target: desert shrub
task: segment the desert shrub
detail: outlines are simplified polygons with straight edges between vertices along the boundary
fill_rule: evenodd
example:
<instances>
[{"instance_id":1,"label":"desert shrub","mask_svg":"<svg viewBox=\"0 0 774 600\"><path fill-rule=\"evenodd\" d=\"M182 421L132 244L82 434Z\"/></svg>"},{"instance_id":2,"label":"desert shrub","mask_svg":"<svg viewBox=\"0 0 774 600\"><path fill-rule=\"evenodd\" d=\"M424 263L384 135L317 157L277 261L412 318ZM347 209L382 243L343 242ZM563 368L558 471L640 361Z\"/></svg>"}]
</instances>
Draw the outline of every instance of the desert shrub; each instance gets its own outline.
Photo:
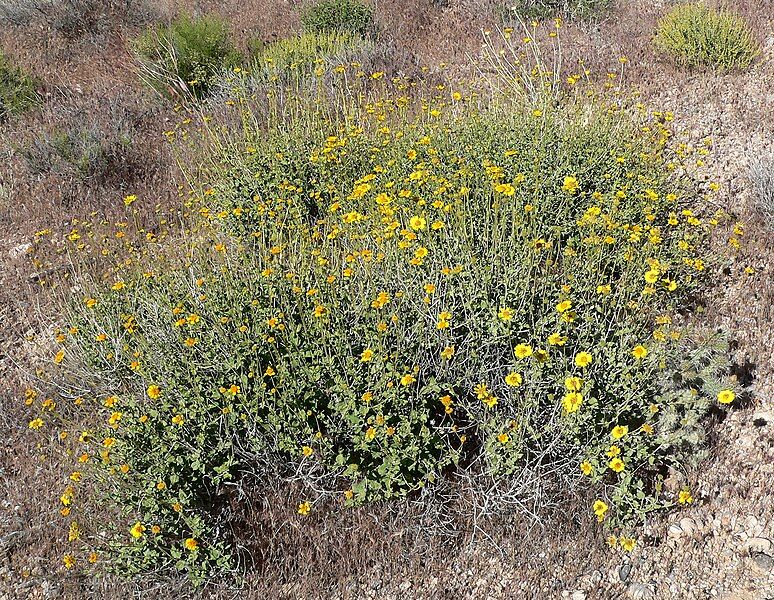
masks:
<instances>
[{"instance_id":1,"label":"desert shrub","mask_svg":"<svg viewBox=\"0 0 774 600\"><path fill-rule=\"evenodd\" d=\"M752 162L748 171L747 178L755 205L762 215L769 219L770 223L774 224L774 160L770 158L761 158Z\"/></svg>"},{"instance_id":2,"label":"desert shrub","mask_svg":"<svg viewBox=\"0 0 774 600\"><path fill-rule=\"evenodd\" d=\"M15 25L22 25L41 22L66 38L75 39L85 36L99 34L113 29L123 23L133 24L144 23L159 15L156 5L145 0L0 0L0 22Z\"/></svg>"},{"instance_id":3,"label":"desert shrub","mask_svg":"<svg viewBox=\"0 0 774 600\"><path fill-rule=\"evenodd\" d=\"M41 127L28 139L21 140L16 147L19 155L23 158L28 170L33 176L52 175L92 185L101 185L111 183L123 184L134 179L142 168L141 149L136 146L135 114L124 105L106 100L96 105L78 106L59 100L63 103L57 108L56 119L49 127Z\"/></svg>"},{"instance_id":4,"label":"desert shrub","mask_svg":"<svg viewBox=\"0 0 774 600\"><path fill-rule=\"evenodd\" d=\"M678 5L659 21L654 42L658 49L673 58L678 65L690 67L703 66L711 66L722 70L747 69L760 52L758 45L750 28L742 18L725 10L717 11L700 4L689 3Z\"/></svg>"},{"instance_id":5,"label":"desert shrub","mask_svg":"<svg viewBox=\"0 0 774 600\"><path fill-rule=\"evenodd\" d=\"M36 90L38 83L34 78L15 65L0 50L0 122L12 115L18 114L39 103L40 99Z\"/></svg>"},{"instance_id":6,"label":"desert shrub","mask_svg":"<svg viewBox=\"0 0 774 600\"><path fill-rule=\"evenodd\" d=\"M317 0L303 11L301 19L304 30L310 33L337 32L345 32L365 36L373 31L374 23L373 7L359 0Z\"/></svg>"},{"instance_id":7,"label":"desert shrub","mask_svg":"<svg viewBox=\"0 0 774 600\"><path fill-rule=\"evenodd\" d=\"M67 517L83 502L99 502L112 517L93 534L79 527L69 562L82 561L96 551L108 568L129 574L156 569L178 569L198 583L232 563L240 541L230 514L247 491L293 481L304 491L297 499L298 519L337 501L347 506L432 495L437 483L464 485L478 507L501 514L528 506L532 512L591 486L598 500L584 508L590 521L603 522L626 550L635 544L631 534L648 513L691 500L690 490L666 491L660 483L665 473L702 457L707 412L734 400L725 337L686 326L684 318L722 260L708 243L728 217L709 210L701 185L686 174L689 149L672 146L668 118L552 87L550 68L525 69L534 90L549 90L550 99L513 91L520 76L492 95L436 87L424 92L408 80L367 73L352 65L332 68L343 86L290 89L283 84L257 95L248 76L237 73L224 106L236 114L231 122L201 117L201 139L187 116L169 137L205 149L204 161L186 173L196 188L185 206L194 212L177 247L115 268L107 285L79 280L81 294L68 306L53 359L59 400L29 393L32 429L53 423L62 430L85 432L65 437L66 452L80 461L60 500Z\"/></svg>"},{"instance_id":8,"label":"desert shrub","mask_svg":"<svg viewBox=\"0 0 774 600\"><path fill-rule=\"evenodd\" d=\"M611 0L513 0L502 6L503 17L506 22L511 22L515 16L524 19L545 19L559 15L565 15L575 18L589 18L598 14L611 5Z\"/></svg>"},{"instance_id":9,"label":"desert shrub","mask_svg":"<svg viewBox=\"0 0 774 600\"><path fill-rule=\"evenodd\" d=\"M283 39L266 46L256 56L256 67L278 73L287 73L293 71L298 71L304 73L312 72L317 66L324 66L329 62L346 63L349 56L357 54L371 48L373 44L354 34L333 31L317 33L306 33L296 37Z\"/></svg>"},{"instance_id":10,"label":"desert shrub","mask_svg":"<svg viewBox=\"0 0 774 600\"><path fill-rule=\"evenodd\" d=\"M169 97L189 97L200 98L205 95L215 74L238 63L239 55L231 43L227 23L214 16L195 18L183 16L168 26L161 26L147 31L133 42L132 46L139 61L141 78L158 92Z\"/></svg>"}]
</instances>

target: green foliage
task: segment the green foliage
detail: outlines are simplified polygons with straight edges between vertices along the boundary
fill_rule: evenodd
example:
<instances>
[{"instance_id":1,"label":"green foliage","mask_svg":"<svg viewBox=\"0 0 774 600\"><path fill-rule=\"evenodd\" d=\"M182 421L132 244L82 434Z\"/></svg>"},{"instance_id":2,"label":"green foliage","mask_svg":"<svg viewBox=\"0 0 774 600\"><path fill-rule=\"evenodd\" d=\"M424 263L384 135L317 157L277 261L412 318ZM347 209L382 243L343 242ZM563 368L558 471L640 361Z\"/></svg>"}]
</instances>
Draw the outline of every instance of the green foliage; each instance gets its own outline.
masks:
<instances>
[{"instance_id":1,"label":"green foliage","mask_svg":"<svg viewBox=\"0 0 774 600\"><path fill-rule=\"evenodd\" d=\"M41 102L36 90L38 84L37 80L12 63L0 50L0 121L4 120L10 116L19 114Z\"/></svg>"},{"instance_id":2,"label":"green foliage","mask_svg":"<svg viewBox=\"0 0 774 600\"><path fill-rule=\"evenodd\" d=\"M256 55L256 68L274 74L287 76L291 73L307 74L331 61L341 63L347 62L347 56L368 50L373 44L357 35L333 30L313 33L305 33L300 36L280 40L261 49Z\"/></svg>"},{"instance_id":3,"label":"green foliage","mask_svg":"<svg viewBox=\"0 0 774 600\"><path fill-rule=\"evenodd\" d=\"M301 19L304 30L310 33L335 32L346 32L366 36L372 32L374 27L374 19L373 8L360 0L317 0L302 12Z\"/></svg>"},{"instance_id":4,"label":"green foliage","mask_svg":"<svg viewBox=\"0 0 774 600\"><path fill-rule=\"evenodd\" d=\"M347 505L409 496L452 472L492 482L472 491L504 507L533 495L535 481L568 487L594 484L611 506L599 515L613 527L633 527L646 513L675 503L658 485L661 472L692 460L703 439L702 418L721 390L728 361L723 340L697 338L677 321L715 259L703 249L722 216L693 214L689 182L675 171L681 158L668 150L670 134L662 120L645 121L600 104L554 108L539 115L516 104L467 109L460 94L445 113L445 102L391 97L350 112L341 123L304 112L315 126L292 120L217 140L197 212L205 221L191 230L185 267L155 262L142 276L129 274L72 306L64 346L55 359L79 403L57 408L60 420L90 427L74 455L100 456L85 465L95 498L118 513L100 550L109 553L112 568L127 574L158 568L181 569L198 582L228 566L232 543L224 520L230 495L243 486L282 478L303 481L321 497L342 493Z\"/></svg>"},{"instance_id":5,"label":"green foliage","mask_svg":"<svg viewBox=\"0 0 774 600\"><path fill-rule=\"evenodd\" d=\"M671 56L678 65L690 67L709 66L722 70L746 70L761 51L751 30L742 18L725 10L717 11L701 4L690 3L678 5L659 21L654 42L659 50Z\"/></svg>"},{"instance_id":6,"label":"green foliage","mask_svg":"<svg viewBox=\"0 0 774 600\"><path fill-rule=\"evenodd\" d=\"M164 96L201 98L206 95L213 77L221 71L237 64L239 57L230 40L227 24L217 17L207 16L195 19L185 16L175 20L170 26L161 26L147 31L132 43L139 62L141 78Z\"/></svg>"}]
</instances>

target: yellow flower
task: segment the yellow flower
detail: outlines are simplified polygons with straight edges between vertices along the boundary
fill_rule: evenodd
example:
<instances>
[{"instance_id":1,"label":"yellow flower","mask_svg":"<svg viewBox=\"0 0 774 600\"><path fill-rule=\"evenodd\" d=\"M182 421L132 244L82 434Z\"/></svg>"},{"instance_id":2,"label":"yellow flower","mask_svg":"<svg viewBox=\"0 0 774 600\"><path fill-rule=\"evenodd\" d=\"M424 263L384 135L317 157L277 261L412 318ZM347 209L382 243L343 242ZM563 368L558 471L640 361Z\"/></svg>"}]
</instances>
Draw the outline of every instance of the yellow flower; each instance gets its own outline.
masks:
<instances>
[{"instance_id":1,"label":"yellow flower","mask_svg":"<svg viewBox=\"0 0 774 600\"><path fill-rule=\"evenodd\" d=\"M56 354L53 360L54 364L60 364L63 360L65 355L65 351L61 348Z\"/></svg>"},{"instance_id":2,"label":"yellow flower","mask_svg":"<svg viewBox=\"0 0 774 600\"><path fill-rule=\"evenodd\" d=\"M559 313L563 313L570 309L572 306L572 302L569 300L564 300L556 305L556 309Z\"/></svg>"},{"instance_id":3,"label":"yellow flower","mask_svg":"<svg viewBox=\"0 0 774 600\"><path fill-rule=\"evenodd\" d=\"M619 447L615 445L611 445L609 449L606 453L609 458L612 458L620 455L621 451Z\"/></svg>"},{"instance_id":4,"label":"yellow flower","mask_svg":"<svg viewBox=\"0 0 774 600\"><path fill-rule=\"evenodd\" d=\"M69 569L73 567L76 563L76 560L74 556L70 554L65 554L63 558L63 562L65 567Z\"/></svg>"},{"instance_id":5,"label":"yellow flower","mask_svg":"<svg viewBox=\"0 0 774 600\"><path fill-rule=\"evenodd\" d=\"M533 350L531 346L526 344L518 344L514 349L514 355L519 359L523 359L528 357L533 354Z\"/></svg>"},{"instance_id":6,"label":"yellow flower","mask_svg":"<svg viewBox=\"0 0 774 600\"><path fill-rule=\"evenodd\" d=\"M501 433L497 438L500 443L502 444L506 444L509 440L509 436L505 433Z\"/></svg>"},{"instance_id":7,"label":"yellow flower","mask_svg":"<svg viewBox=\"0 0 774 600\"><path fill-rule=\"evenodd\" d=\"M593 467L591 463L587 461L583 461L580 465L580 469L582 473L586 476L590 476L591 475L593 471Z\"/></svg>"},{"instance_id":8,"label":"yellow flower","mask_svg":"<svg viewBox=\"0 0 774 600\"><path fill-rule=\"evenodd\" d=\"M424 229L426 226L426 219L420 216L414 216L410 218L409 224L411 228L418 231Z\"/></svg>"},{"instance_id":9,"label":"yellow flower","mask_svg":"<svg viewBox=\"0 0 774 600\"><path fill-rule=\"evenodd\" d=\"M579 410L582 403L583 397L581 393L575 392L568 392L563 398L562 403L565 410L568 414L574 413Z\"/></svg>"},{"instance_id":10,"label":"yellow flower","mask_svg":"<svg viewBox=\"0 0 774 600\"><path fill-rule=\"evenodd\" d=\"M138 521L134 524L130 530L130 535L136 539L138 539L143 536L146 529L142 523Z\"/></svg>"},{"instance_id":11,"label":"yellow flower","mask_svg":"<svg viewBox=\"0 0 774 600\"><path fill-rule=\"evenodd\" d=\"M593 358L591 354L587 352L583 351L576 354L574 360L576 366L583 368L587 367L592 362Z\"/></svg>"},{"instance_id":12,"label":"yellow flower","mask_svg":"<svg viewBox=\"0 0 774 600\"><path fill-rule=\"evenodd\" d=\"M297 511L300 515L304 516L308 515L311 509L311 504L307 501L306 501L299 503Z\"/></svg>"},{"instance_id":13,"label":"yellow flower","mask_svg":"<svg viewBox=\"0 0 774 600\"><path fill-rule=\"evenodd\" d=\"M641 359L645 357L648 353L648 351L645 347L641 345L636 345L632 351L632 355L637 359Z\"/></svg>"},{"instance_id":14,"label":"yellow flower","mask_svg":"<svg viewBox=\"0 0 774 600\"><path fill-rule=\"evenodd\" d=\"M678 503L683 504L689 504L693 502L693 498L689 489L684 487L679 493L678 498Z\"/></svg>"},{"instance_id":15,"label":"yellow flower","mask_svg":"<svg viewBox=\"0 0 774 600\"><path fill-rule=\"evenodd\" d=\"M574 194L579 188L579 184L577 178L573 176L564 176L562 188L566 193Z\"/></svg>"},{"instance_id":16,"label":"yellow flower","mask_svg":"<svg viewBox=\"0 0 774 600\"><path fill-rule=\"evenodd\" d=\"M314 317L319 318L323 317L327 312L327 308L321 305L316 305L313 312Z\"/></svg>"},{"instance_id":17,"label":"yellow flower","mask_svg":"<svg viewBox=\"0 0 774 600\"><path fill-rule=\"evenodd\" d=\"M314 451L310 446L303 446L302 448L302 452L303 456L308 457L312 455Z\"/></svg>"},{"instance_id":18,"label":"yellow flower","mask_svg":"<svg viewBox=\"0 0 774 600\"><path fill-rule=\"evenodd\" d=\"M512 387L517 387L521 385L523 381L523 378L521 374L514 372L510 372L505 378L505 383Z\"/></svg>"},{"instance_id":19,"label":"yellow flower","mask_svg":"<svg viewBox=\"0 0 774 600\"><path fill-rule=\"evenodd\" d=\"M181 414L176 414L173 418L172 416L171 422L176 425L181 426L184 422L184 418Z\"/></svg>"},{"instance_id":20,"label":"yellow flower","mask_svg":"<svg viewBox=\"0 0 774 600\"><path fill-rule=\"evenodd\" d=\"M157 399L159 398L161 394L161 390L159 386L154 384L151 384L147 389L147 395L152 399Z\"/></svg>"},{"instance_id":21,"label":"yellow flower","mask_svg":"<svg viewBox=\"0 0 774 600\"><path fill-rule=\"evenodd\" d=\"M441 357L446 360L448 360L454 355L455 351L455 350L454 346L447 346L441 352Z\"/></svg>"},{"instance_id":22,"label":"yellow flower","mask_svg":"<svg viewBox=\"0 0 774 600\"><path fill-rule=\"evenodd\" d=\"M620 538L620 544L623 549L628 552L632 551L636 544L636 540L633 538L629 538L622 536Z\"/></svg>"},{"instance_id":23,"label":"yellow flower","mask_svg":"<svg viewBox=\"0 0 774 600\"><path fill-rule=\"evenodd\" d=\"M360 361L363 362L369 362L372 358L374 354L374 352L369 348L364 350L361 354Z\"/></svg>"},{"instance_id":24,"label":"yellow flower","mask_svg":"<svg viewBox=\"0 0 774 600\"><path fill-rule=\"evenodd\" d=\"M596 516L600 522L604 519L607 512L609 508L607 504L603 501L598 499L593 503L593 511Z\"/></svg>"},{"instance_id":25,"label":"yellow flower","mask_svg":"<svg viewBox=\"0 0 774 600\"><path fill-rule=\"evenodd\" d=\"M629 431L628 426L622 425L617 425L612 429L611 436L615 439L620 439L626 435Z\"/></svg>"},{"instance_id":26,"label":"yellow flower","mask_svg":"<svg viewBox=\"0 0 774 600\"><path fill-rule=\"evenodd\" d=\"M40 429L44 424L43 420L39 418L38 418L31 420L28 425L29 428L35 430Z\"/></svg>"},{"instance_id":27,"label":"yellow flower","mask_svg":"<svg viewBox=\"0 0 774 600\"><path fill-rule=\"evenodd\" d=\"M135 195L128 195L123 199L125 206L129 206L137 200L137 196Z\"/></svg>"},{"instance_id":28,"label":"yellow flower","mask_svg":"<svg viewBox=\"0 0 774 600\"><path fill-rule=\"evenodd\" d=\"M400 381L401 385L406 386L408 386L415 382L416 380L414 376L410 374L405 374L405 375L401 377Z\"/></svg>"},{"instance_id":29,"label":"yellow flower","mask_svg":"<svg viewBox=\"0 0 774 600\"><path fill-rule=\"evenodd\" d=\"M565 386L567 390L577 392L581 390L583 385L583 382L581 378L572 376L565 379Z\"/></svg>"},{"instance_id":30,"label":"yellow flower","mask_svg":"<svg viewBox=\"0 0 774 600\"><path fill-rule=\"evenodd\" d=\"M195 551L198 547L198 541L193 538L187 538L184 543L185 548L190 551Z\"/></svg>"},{"instance_id":31,"label":"yellow flower","mask_svg":"<svg viewBox=\"0 0 774 600\"><path fill-rule=\"evenodd\" d=\"M735 398L735 393L731 390L726 389L718 393L718 401L723 404L729 404L733 402Z\"/></svg>"},{"instance_id":32,"label":"yellow flower","mask_svg":"<svg viewBox=\"0 0 774 600\"><path fill-rule=\"evenodd\" d=\"M502 320L507 322L512 320L514 314L512 309L507 307L503 307L498 312L498 317Z\"/></svg>"},{"instance_id":33,"label":"yellow flower","mask_svg":"<svg viewBox=\"0 0 774 600\"><path fill-rule=\"evenodd\" d=\"M620 458L616 457L610 461L609 465L610 469L615 472L619 473L624 470L625 466L624 462Z\"/></svg>"},{"instance_id":34,"label":"yellow flower","mask_svg":"<svg viewBox=\"0 0 774 600\"><path fill-rule=\"evenodd\" d=\"M651 269L646 272L644 276L645 281L650 284L654 283L658 280L659 274L660 274L658 270Z\"/></svg>"},{"instance_id":35,"label":"yellow flower","mask_svg":"<svg viewBox=\"0 0 774 600\"><path fill-rule=\"evenodd\" d=\"M558 333L554 333L548 336L548 344L554 346L562 346L566 344L567 338L562 336Z\"/></svg>"}]
</instances>

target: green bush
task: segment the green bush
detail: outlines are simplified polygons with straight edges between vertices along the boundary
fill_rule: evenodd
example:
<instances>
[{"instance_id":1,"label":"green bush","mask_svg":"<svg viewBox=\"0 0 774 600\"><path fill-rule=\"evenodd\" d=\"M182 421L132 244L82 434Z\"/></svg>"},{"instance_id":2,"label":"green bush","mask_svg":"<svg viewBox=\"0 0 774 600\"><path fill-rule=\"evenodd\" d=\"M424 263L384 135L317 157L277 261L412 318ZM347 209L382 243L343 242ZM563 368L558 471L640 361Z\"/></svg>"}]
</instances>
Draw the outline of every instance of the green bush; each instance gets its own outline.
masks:
<instances>
[{"instance_id":1,"label":"green bush","mask_svg":"<svg viewBox=\"0 0 774 600\"><path fill-rule=\"evenodd\" d=\"M87 432L72 442L72 456L86 456L77 480L62 497L92 496L115 512L108 535L81 540L84 555L96 547L122 574L173 567L200 581L226 566L236 540L228 532L228 502L245 487L287 479L308 484L296 510L305 516L320 499L336 495L349 505L412 495L443 478L465 476L482 504L506 511L526 500L539 506L542 493L594 486L599 498L588 514L627 533L649 512L685 500L660 488L662 474L700 456L704 417L713 403L734 400L721 381L729 365L724 339L699 335L679 322L716 260L706 244L722 217L692 210L693 183L678 175L680 157L668 149L669 132L661 119L638 122L635 116L595 103L536 111L502 102L484 110L455 91L448 102L411 99L399 93L358 105L339 122L314 109L320 98L302 97L281 124L253 117L245 133L217 139L197 210L205 224L188 229L184 264L152 262L143 274L117 272L111 289L95 289L72 306L56 357L61 389L72 389L55 409L42 403L35 428L56 417L62 428Z\"/></svg>"},{"instance_id":2,"label":"green bush","mask_svg":"<svg viewBox=\"0 0 774 600\"><path fill-rule=\"evenodd\" d=\"M170 25L148 30L132 44L140 65L140 75L143 80L163 95L171 97L189 97L200 98L206 95L213 77L222 70L235 66L240 58L230 40L227 24L216 17L208 16L195 19L185 16L176 20Z\"/></svg>"},{"instance_id":3,"label":"green bush","mask_svg":"<svg viewBox=\"0 0 774 600\"><path fill-rule=\"evenodd\" d=\"M0 122L12 115L18 114L38 104L40 100L36 90L38 83L36 79L26 73L20 68L12 64L2 51L0 51Z\"/></svg>"},{"instance_id":4,"label":"green bush","mask_svg":"<svg viewBox=\"0 0 774 600\"><path fill-rule=\"evenodd\" d=\"M717 11L700 4L682 4L677 6L659 21L654 42L658 49L673 58L678 65L690 67L703 66L711 66L721 70L747 69L760 52L758 45L751 30L742 18L725 10Z\"/></svg>"},{"instance_id":5,"label":"green bush","mask_svg":"<svg viewBox=\"0 0 774 600\"><path fill-rule=\"evenodd\" d=\"M373 8L360 0L318 0L302 12L301 19L304 30L310 33L335 32L346 32L365 36L372 32L374 27L374 19Z\"/></svg>"}]
</instances>

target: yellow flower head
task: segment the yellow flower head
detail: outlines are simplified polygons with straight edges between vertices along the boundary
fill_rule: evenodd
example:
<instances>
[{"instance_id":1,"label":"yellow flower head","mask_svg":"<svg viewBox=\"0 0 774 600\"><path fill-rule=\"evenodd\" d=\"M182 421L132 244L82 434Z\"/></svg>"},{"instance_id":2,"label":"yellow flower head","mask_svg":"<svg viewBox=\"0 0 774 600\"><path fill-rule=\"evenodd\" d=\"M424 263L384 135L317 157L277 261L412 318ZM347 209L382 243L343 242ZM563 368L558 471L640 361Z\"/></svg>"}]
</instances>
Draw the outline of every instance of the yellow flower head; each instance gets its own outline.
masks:
<instances>
[{"instance_id":1,"label":"yellow flower head","mask_svg":"<svg viewBox=\"0 0 774 600\"><path fill-rule=\"evenodd\" d=\"M628 426L622 425L617 425L612 429L611 436L615 439L620 439L626 435L629 431Z\"/></svg>"},{"instance_id":2,"label":"yellow flower head","mask_svg":"<svg viewBox=\"0 0 774 600\"><path fill-rule=\"evenodd\" d=\"M152 384L147 389L147 395L152 399L158 399L161 394L161 389L158 385Z\"/></svg>"},{"instance_id":3,"label":"yellow flower head","mask_svg":"<svg viewBox=\"0 0 774 600\"><path fill-rule=\"evenodd\" d=\"M426 227L426 218L419 216L414 216L409 219L409 224L412 229L417 231L422 230Z\"/></svg>"},{"instance_id":4,"label":"yellow flower head","mask_svg":"<svg viewBox=\"0 0 774 600\"><path fill-rule=\"evenodd\" d=\"M600 522L603 520L609 508L607 504L603 501L598 499L593 504L593 511L596 516Z\"/></svg>"},{"instance_id":5,"label":"yellow flower head","mask_svg":"<svg viewBox=\"0 0 774 600\"><path fill-rule=\"evenodd\" d=\"M683 504L689 504L693 502L693 498L689 489L684 487L679 493L678 498L678 503Z\"/></svg>"},{"instance_id":6,"label":"yellow flower head","mask_svg":"<svg viewBox=\"0 0 774 600\"><path fill-rule=\"evenodd\" d=\"M593 467L591 463L587 461L583 461L580 465L580 469L582 473L586 476L590 476L593 472Z\"/></svg>"},{"instance_id":7,"label":"yellow flower head","mask_svg":"<svg viewBox=\"0 0 774 600\"><path fill-rule=\"evenodd\" d=\"M454 346L447 346L441 352L441 357L446 360L449 360L454 354L455 350Z\"/></svg>"},{"instance_id":8,"label":"yellow flower head","mask_svg":"<svg viewBox=\"0 0 774 600\"><path fill-rule=\"evenodd\" d=\"M611 470L618 473L622 472L625 468L624 462L620 458L616 457L610 461L609 466Z\"/></svg>"},{"instance_id":9,"label":"yellow flower head","mask_svg":"<svg viewBox=\"0 0 774 600\"><path fill-rule=\"evenodd\" d=\"M503 307L498 312L498 317L503 321L511 321L514 315L513 310L507 307Z\"/></svg>"},{"instance_id":10,"label":"yellow flower head","mask_svg":"<svg viewBox=\"0 0 774 600\"><path fill-rule=\"evenodd\" d=\"M575 365L581 368L584 368L591 364L593 358L591 354L587 352L583 351L576 354L574 359Z\"/></svg>"},{"instance_id":11,"label":"yellow flower head","mask_svg":"<svg viewBox=\"0 0 774 600\"><path fill-rule=\"evenodd\" d=\"M731 390L726 389L720 392L717 397L719 402L723 404L729 404L733 402L735 398L735 393Z\"/></svg>"},{"instance_id":12,"label":"yellow flower head","mask_svg":"<svg viewBox=\"0 0 774 600\"><path fill-rule=\"evenodd\" d=\"M583 385L583 382L581 378L572 376L565 379L565 386L567 390L577 392L581 390Z\"/></svg>"},{"instance_id":13,"label":"yellow flower head","mask_svg":"<svg viewBox=\"0 0 774 600\"><path fill-rule=\"evenodd\" d=\"M505 378L506 384L512 387L517 387L521 385L523 381L523 378L521 374L514 372L510 372Z\"/></svg>"},{"instance_id":14,"label":"yellow flower head","mask_svg":"<svg viewBox=\"0 0 774 600\"><path fill-rule=\"evenodd\" d=\"M579 183L577 178L573 176L564 176L562 188L566 193L574 194L579 188Z\"/></svg>"},{"instance_id":15,"label":"yellow flower head","mask_svg":"<svg viewBox=\"0 0 774 600\"><path fill-rule=\"evenodd\" d=\"M369 348L364 350L361 354L360 361L363 362L370 362L374 354L373 350Z\"/></svg>"},{"instance_id":16,"label":"yellow flower head","mask_svg":"<svg viewBox=\"0 0 774 600\"><path fill-rule=\"evenodd\" d=\"M514 349L514 355L519 359L523 359L528 357L533 354L533 350L531 346L526 344L518 344Z\"/></svg>"},{"instance_id":17,"label":"yellow flower head","mask_svg":"<svg viewBox=\"0 0 774 600\"><path fill-rule=\"evenodd\" d=\"M304 516L308 515L311 510L311 504L307 501L306 501L299 503L297 511L300 515Z\"/></svg>"},{"instance_id":18,"label":"yellow flower head","mask_svg":"<svg viewBox=\"0 0 774 600\"><path fill-rule=\"evenodd\" d=\"M146 529L144 525L140 522L136 522L130 530L130 535L136 539L139 539L144 533Z\"/></svg>"},{"instance_id":19,"label":"yellow flower head","mask_svg":"<svg viewBox=\"0 0 774 600\"><path fill-rule=\"evenodd\" d=\"M632 349L632 354L637 360L644 358L648 354L648 350L642 345L637 345Z\"/></svg>"},{"instance_id":20,"label":"yellow flower head","mask_svg":"<svg viewBox=\"0 0 774 600\"><path fill-rule=\"evenodd\" d=\"M401 385L405 386L409 386L410 385L416 381L416 378L411 374L406 374L401 377L400 381Z\"/></svg>"},{"instance_id":21,"label":"yellow flower head","mask_svg":"<svg viewBox=\"0 0 774 600\"><path fill-rule=\"evenodd\" d=\"M575 392L568 392L563 398L562 403L566 413L570 414L578 411L582 403L583 398L582 394Z\"/></svg>"},{"instance_id":22,"label":"yellow flower head","mask_svg":"<svg viewBox=\"0 0 774 600\"><path fill-rule=\"evenodd\" d=\"M195 551L198 547L198 543L196 539L192 538L187 538L184 543L185 548L190 551Z\"/></svg>"}]
</instances>

